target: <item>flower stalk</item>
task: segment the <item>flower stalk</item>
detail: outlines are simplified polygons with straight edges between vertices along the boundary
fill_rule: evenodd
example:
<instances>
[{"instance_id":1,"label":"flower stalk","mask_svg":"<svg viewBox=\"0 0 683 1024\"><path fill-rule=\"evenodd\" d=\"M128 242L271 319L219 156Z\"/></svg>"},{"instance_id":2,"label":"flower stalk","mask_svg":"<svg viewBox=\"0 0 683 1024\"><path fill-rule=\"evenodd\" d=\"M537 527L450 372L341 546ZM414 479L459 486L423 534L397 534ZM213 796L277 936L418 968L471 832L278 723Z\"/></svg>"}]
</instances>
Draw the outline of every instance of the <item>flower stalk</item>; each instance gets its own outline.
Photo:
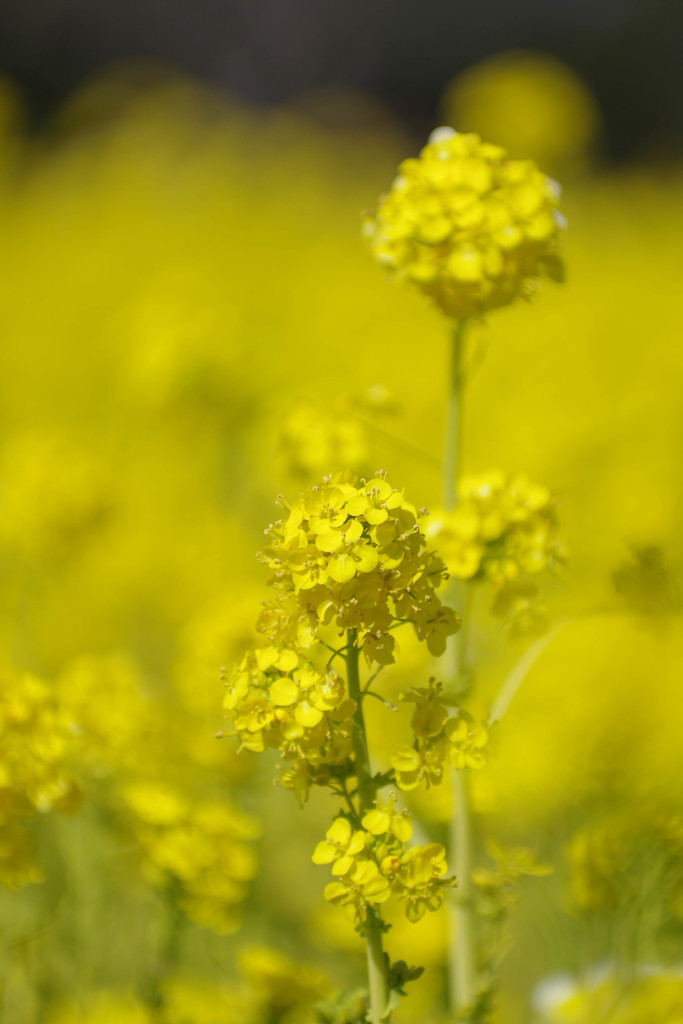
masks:
<instances>
[{"instance_id":1,"label":"flower stalk","mask_svg":"<svg viewBox=\"0 0 683 1024\"><path fill-rule=\"evenodd\" d=\"M449 840L458 885L449 904L449 925L450 935L448 965L450 1006L455 1016L464 1021L473 1001L476 982L474 936L474 914L472 884L472 819L468 771L453 768L451 774L453 801ZM465 319L455 321L451 342L451 370L444 458L443 491L445 509L450 512L458 502L458 487L461 471L463 435ZM454 694L461 695L467 690L466 639L470 627L467 622L466 629L451 638L451 686ZM467 584L461 580L458 589L460 599Z\"/></svg>"},{"instance_id":2,"label":"flower stalk","mask_svg":"<svg viewBox=\"0 0 683 1024\"><path fill-rule=\"evenodd\" d=\"M349 697L356 703L352 727L352 741L357 783L357 794L360 818L373 806L374 795L363 711L359 669L359 650L356 644L357 629L348 629L347 634L346 663L347 667L347 681ZM387 1020L388 988L385 957L383 949L380 911L377 909L368 913L365 928L370 1006L370 1019L373 1024L381 1024L382 1020Z\"/></svg>"}]
</instances>

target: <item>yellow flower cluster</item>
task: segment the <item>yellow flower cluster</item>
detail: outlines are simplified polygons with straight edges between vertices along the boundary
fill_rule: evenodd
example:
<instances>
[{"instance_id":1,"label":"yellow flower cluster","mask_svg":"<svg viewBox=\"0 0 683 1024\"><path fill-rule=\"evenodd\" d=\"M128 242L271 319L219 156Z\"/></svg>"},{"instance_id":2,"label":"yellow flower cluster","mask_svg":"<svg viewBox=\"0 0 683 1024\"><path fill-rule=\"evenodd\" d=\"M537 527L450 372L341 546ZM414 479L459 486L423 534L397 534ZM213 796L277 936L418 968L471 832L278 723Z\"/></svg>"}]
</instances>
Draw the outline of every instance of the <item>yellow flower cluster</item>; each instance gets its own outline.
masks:
<instances>
[{"instance_id":1,"label":"yellow flower cluster","mask_svg":"<svg viewBox=\"0 0 683 1024\"><path fill-rule=\"evenodd\" d=\"M21 676L10 676L3 679L0 695L0 791L8 789L26 798L35 810L42 811L72 809L78 801L79 793L78 787L68 767L69 749L73 743L75 731L70 717L57 700L49 686L34 676L26 674Z\"/></svg>"},{"instance_id":2,"label":"yellow flower cluster","mask_svg":"<svg viewBox=\"0 0 683 1024\"><path fill-rule=\"evenodd\" d=\"M243 747L256 752L274 746L288 759L299 759L296 767L282 777L284 785L304 793L313 781L325 781L325 766L343 764L351 751L351 722L356 706L348 696L344 681L332 667L338 651L329 643L346 630L353 630L368 663L388 664L394 662L397 648L391 630L396 625L408 620L433 654L443 653L447 636L457 631L460 622L452 610L442 605L434 589L446 577L443 563L435 554L423 550L426 542L418 524L420 513L381 475L363 483L346 473L336 474L298 499L289 510L288 518L268 528L272 541L262 557L271 570L270 583L280 591L279 599L264 607L257 628L270 645L248 652L228 682L224 706Z\"/></svg>"},{"instance_id":3,"label":"yellow flower cluster","mask_svg":"<svg viewBox=\"0 0 683 1024\"><path fill-rule=\"evenodd\" d=\"M447 636L457 631L458 621L452 610L442 606L434 590L445 577L445 568L439 556L423 550L427 542L417 522L423 513L407 502L402 492L392 487L383 472L368 481L359 481L352 473L336 473L294 502L286 519L268 528L272 541L262 557L271 571L270 584L283 592L280 607L287 612L286 621L273 623L273 636L302 643L302 631L315 634L321 625L333 624L339 633L351 628L357 630L357 642L369 663L391 664L395 659L395 642L389 631L397 621L408 619L434 656L444 653Z\"/></svg>"},{"instance_id":4,"label":"yellow flower cluster","mask_svg":"<svg viewBox=\"0 0 683 1024\"><path fill-rule=\"evenodd\" d=\"M419 921L427 910L436 911L443 902L443 887L453 885L455 879L445 877L447 870L444 847L437 843L405 848L412 835L412 827L407 812L396 813L392 795L386 804L377 804L361 818L360 828L355 829L348 817L338 816L327 831L325 840L318 844L312 858L315 864L330 864L335 880L326 886L324 894L327 901L343 906L357 927L361 927L368 917L368 911L389 900L392 895L405 904L405 914L411 922Z\"/></svg>"},{"instance_id":5,"label":"yellow flower cluster","mask_svg":"<svg viewBox=\"0 0 683 1024\"><path fill-rule=\"evenodd\" d=\"M194 802L166 782L141 781L125 785L121 795L144 859L143 869L150 883L173 897L181 911L195 923L227 935L239 926L238 909L244 898L246 885L255 875L257 866L254 850L248 843L260 834L256 822L222 800Z\"/></svg>"},{"instance_id":6,"label":"yellow flower cluster","mask_svg":"<svg viewBox=\"0 0 683 1024\"><path fill-rule=\"evenodd\" d=\"M539 170L532 160L509 160L501 147L482 142L477 134L460 134L444 126L434 131L417 159L404 160L388 194L383 197L375 217L366 219L365 232L376 260L399 280L407 280L433 299L445 314L458 320L509 304L518 297L530 295L542 274L561 281L563 271L558 241L565 221L558 211L559 186Z\"/></svg>"},{"instance_id":7,"label":"yellow flower cluster","mask_svg":"<svg viewBox=\"0 0 683 1024\"><path fill-rule=\"evenodd\" d=\"M68 663L59 677L58 686L61 701L76 721L79 735L78 753L80 766L87 777L102 778L133 768L139 770L141 746L149 748L150 736L159 712L144 695L140 670L132 660L120 653L102 656L81 655ZM106 715L102 715L101 694L106 691Z\"/></svg>"},{"instance_id":8,"label":"yellow flower cluster","mask_svg":"<svg viewBox=\"0 0 683 1024\"><path fill-rule=\"evenodd\" d=\"M30 674L16 676L7 674L0 684L0 883L10 887L37 882L43 878L32 860L31 845L24 824L32 812L67 811L75 809L80 797L80 791L70 764L75 737L72 721L47 684Z\"/></svg>"},{"instance_id":9,"label":"yellow flower cluster","mask_svg":"<svg viewBox=\"0 0 683 1024\"><path fill-rule=\"evenodd\" d=\"M416 704L411 723L415 738L413 746L403 745L396 749L391 760L397 785L405 791L414 789L423 782L428 786L441 783L444 777L444 767L447 762L457 769L482 767L484 763L483 749L489 740L486 725L476 722L464 709L459 709L455 715L449 717L447 707L442 696L442 684L430 680L429 687L414 687L410 692L412 696L404 695L403 699Z\"/></svg>"},{"instance_id":10,"label":"yellow flower cluster","mask_svg":"<svg viewBox=\"0 0 683 1024\"><path fill-rule=\"evenodd\" d=\"M532 579L545 570L558 568L567 555L558 532L554 500L548 488L531 482L524 476L509 476L499 470L492 470L477 476L464 479L459 489L459 502L451 512L437 511L431 516L425 532L428 538L435 543L451 575L458 579L489 582L493 589L493 613L507 616L525 609L537 590Z\"/></svg>"}]
</instances>

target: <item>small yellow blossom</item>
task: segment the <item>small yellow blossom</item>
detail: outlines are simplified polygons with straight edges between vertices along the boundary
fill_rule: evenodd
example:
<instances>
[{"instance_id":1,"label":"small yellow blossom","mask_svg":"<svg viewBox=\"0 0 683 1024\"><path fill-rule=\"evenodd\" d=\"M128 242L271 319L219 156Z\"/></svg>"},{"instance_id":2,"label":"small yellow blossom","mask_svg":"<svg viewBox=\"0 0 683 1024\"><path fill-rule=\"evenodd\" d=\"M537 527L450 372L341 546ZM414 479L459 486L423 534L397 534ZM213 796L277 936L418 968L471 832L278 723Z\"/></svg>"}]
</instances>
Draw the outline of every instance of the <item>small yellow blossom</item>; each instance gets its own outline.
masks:
<instances>
[{"instance_id":1,"label":"small yellow blossom","mask_svg":"<svg viewBox=\"0 0 683 1024\"><path fill-rule=\"evenodd\" d=\"M408 282L433 299L446 315L458 319L480 314L531 294L542 275L561 281L563 270L558 244L565 222L558 210L559 186L543 174L531 160L510 160L503 148L483 142L476 134L459 134L449 127L436 128L417 159L404 160L388 194L381 199L376 216L365 221L365 233L376 260L399 280Z\"/></svg>"},{"instance_id":2,"label":"small yellow blossom","mask_svg":"<svg viewBox=\"0 0 683 1024\"><path fill-rule=\"evenodd\" d=\"M352 868L354 856L365 850L365 837L362 831L353 831L348 819L340 817L335 820L326 833L326 839L317 846L312 857L313 862L320 865L334 862L332 866L332 873L336 875L344 875Z\"/></svg>"},{"instance_id":3,"label":"small yellow blossom","mask_svg":"<svg viewBox=\"0 0 683 1024\"><path fill-rule=\"evenodd\" d=\"M324 891L325 900L346 907L350 916L359 924L367 919L367 908L383 903L391 897L390 881L382 874L374 861L365 859L354 862L353 868L337 882L328 883Z\"/></svg>"},{"instance_id":4,"label":"small yellow blossom","mask_svg":"<svg viewBox=\"0 0 683 1024\"><path fill-rule=\"evenodd\" d=\"M483 724L475 722L470 715L461 710L457 717L449 719L444 726L444 735L447 741L447 752L450 763L457 769L483 767L484 759L481 749L488 743L488 732Z\"/></svg>"},{"instance_id":5,"label":"small yellow blossom","mask_svg":"<svg viewBox=\"0 0 683 1024\"><path fill-rule=\"evenodd\" d=\"M364 815L361 822L363 828L373 836L377 837L389 834L402 843L409 841L412 835L412 826L406 811L396 812L394 808L396 798L395 794L391 794L386 803L376 802L375 807Z\"/></svg>"},{"instance_id":6,"label":"small yellow blossom","mask_svg":"<svg viewBox=\"0 0 683 1024\"><path fill-rule=\"evenodd\" d=\"M406 902L406 915L410 921L419 921L427 910L433 911L438 909L443 903L442 887L454 884L454 880L444 878L447 871L446 852L442 844L432 843L422 847L415 847L404 856L393 881L392 888L400 900Z\"/></svg>"}]
</instances>

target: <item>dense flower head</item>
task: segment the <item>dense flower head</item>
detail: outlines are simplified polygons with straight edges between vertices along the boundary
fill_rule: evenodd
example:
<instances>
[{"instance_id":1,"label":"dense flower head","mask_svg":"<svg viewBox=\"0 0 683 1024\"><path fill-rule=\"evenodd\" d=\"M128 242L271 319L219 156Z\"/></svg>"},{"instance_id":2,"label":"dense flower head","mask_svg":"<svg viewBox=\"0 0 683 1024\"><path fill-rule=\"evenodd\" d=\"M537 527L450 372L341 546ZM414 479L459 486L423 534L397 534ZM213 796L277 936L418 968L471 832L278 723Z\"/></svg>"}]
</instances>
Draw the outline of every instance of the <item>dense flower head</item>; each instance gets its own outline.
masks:
<instances>
[{"instance_id":1,"label":"dense flower head","mask_svg":"<svg viewBox=\"0 0 683 1024\"><path fill-rule=\"evenodd\" d=\"M493 612L511 617L527 606L536 589L535 580L543 571L557 569L565 559L566 552L558 531L555 504L552 494L546 487L531 482L523 475L507 475L499 470L492 470L463 480L459 489L459 501L451 511L438 510L431 516L426 529L427 537L435 543L450 575L461 580L488 581L493 591Z\"/></svg>"},{"instance_id":2,"label":"dense flower head","mask_svg":"<svg viewBox=\"0 0 683 1024\"><path fill-rule=\"evenodd\" d=\"M395 644L389 631L397 620L409 619L421 640L425 640L432 654L439 655L444 651L447 636L457 631L458 625L454 611L443 607L434 591L445 577L445 568L438 556L424 550L427 541L418 524L423 513L405 499L403 492L391 486L383 472L369 480L359 479L352 473L339 472L332 475L300 497L288 510L288 517L267 529L272 541L262 556L271 571L270 583L282 593L279 606L287 615L274 616L268 631L275 640L291 639L306 644L306 630L315 635L322 625L332 625L340 633L347 629L357 629L358 643L369 663L389 664L395 660Z\"/></svg>"},{"instance_id":3,"label":"dense flower head","mask_svg":"<svg viewBox=\"0 0 683 1024\"><path fill-rule=\"evenodd\" d=\"M510 160L502 147L483 142L477 134L459 134L450 127L436 128L418 158L404 160L388 194L381 199L376 216L366 220L365 232L376 260L398 279L408 281L432 298L447 316L459 319L480 314L532 293L541 275L561 281L563 271L558 242L565 222L558 210L559 186L540 171L532 160Z\"/></svg>"},{"instance_id":4,"label":"dense flower head","mask_svg":"<svg viewBox=\"0 0 683 1024\"><path fill-rule=\"evenodd\" d=\"M265 645L248 651L227 681L224 707L243 748L259 752L270 746L297 763L283 773L281 782L304 800L312 783L326 784L330 769L345 763L352 751L351 725L356 706L334 661L346 650L335 646L340 635L350 631L369 666L391 664L398 654L392 628L408 621L433 654L443 653L447 637L459 628L458 616L441 602L435 591L446 575L441 558L425 549L426 541L418 523L421 513L380 474L365 482L348 473L338 473L304 494L289 508L287 518L269 527L271 543L262 554L278 597L264 605L257 626Z\"/></svg>"},{"instance_id":5,"label":"dense flower head","mask_svg":"<svg viewBox=\"0 0 683 1024\"><path fill-rule=\"evenodd\" d=\"M180 909L191 921L220 933L230 933L238 927L240 906L246 894L246 885L255 875L257 867L255 853L250 843L260 832L254 821L224 801L203 800L195 803L184 793L165 782L142 780L125 784L121 796L131 827L140 847L145 875L153 886L173 895Z\"/></svg>"},{"instance_id":6,"label":"dense flower head","mask_svg":"<svg viewBox=\"0 0 683 1024\"><path fill-rule=\"evenodd\" d=\"M444 696L442 684L432 679L427 687L415 687L407 694L402 695L402 700L416 704L411 721L414 738L413 745L401 745L393 753L391 763L397 785L404 791L415 789L423 782L427 787L440 784L444 778L446 763L458 770L465 768L481 768L484 764L483 748L488 744L488 730L486 724L477 721L462 708L457 708L454 714L449 715L448 702Z\"/></svg>"},{"instance_id":7,"label":"dense flower head","mask_svg":"<svg viewBox=\"0 0 683 1024\"><path fill-rule=\"evenodd\" d=\"M376 803L374 808L363 815L358 829L344 816L337 817L328 830L325 839L316 846L312 859L318 865L330 864L335 880L325 887L325 897L328 902L343 906L358 928L362 929L370 911L394 897L404 904L406 916L412 921L420 920L426 911L439 909L443 901L442 887L454 884L454 878L446 878L447 870L444 847L436 843L420 846L406 847L413 832L407 811L395 812L395 797L392 793L387 803Z\"/></svg>"}]
</instances>

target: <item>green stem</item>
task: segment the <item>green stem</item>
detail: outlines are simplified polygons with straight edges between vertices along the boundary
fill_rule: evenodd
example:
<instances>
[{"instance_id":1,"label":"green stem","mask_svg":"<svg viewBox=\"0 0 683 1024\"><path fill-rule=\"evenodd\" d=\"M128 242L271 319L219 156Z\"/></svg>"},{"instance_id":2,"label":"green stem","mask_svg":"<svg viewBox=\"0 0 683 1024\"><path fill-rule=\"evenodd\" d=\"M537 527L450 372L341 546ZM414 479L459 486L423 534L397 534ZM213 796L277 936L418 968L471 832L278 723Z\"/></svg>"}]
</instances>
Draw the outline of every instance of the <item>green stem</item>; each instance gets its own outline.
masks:
<instances>
[{"instance_id":1,"label":"green stem","mask_svg":"<svg viewBox=\"0 0 683 1024\"><path fill-rule=\"evenodd\" d=\"M451 820L451 847L454 857L454 870L458 881L451 907L451 937L449 953L449 978L452 1009L459 1020L465 1021L473 1003L475 988L475 961L473 888L472 877L472 817L468 769L454 770L452 772L452 791L455 805Z\"/></svg>"},{"instance_id":2,"label":"green stem","mask_svg":"<svg viewBox=\"0 0 683 1024\"><path fill-rule=\"evenodd\" d=\"M449 398L443 465L443 497L444 507L448 510L452 509L458 500L458 485L461 467L464 378L463 367L465 320L458 320L455 324L451 341L451 360Z\"/></svg>"},{"instance_id":3,"label":"green stem","mask_svg":"<svg viewBox=\"0 0 683 1024\"><path fill-rule=\"evenodd\" d=\"M467 771L452 771L453 813L451 817L449 843L458 884L449 907L450 940L449 945L449 994L452 1013L460 1020L465 1021L473 1003L476 980L475 970L474 915L472 884L472 817ZM464 385L464 344L465 320L455 323L452 338L449 398L443 469L443 497L445 508L450 511L457 503L462 460ZM459 695L466 691L468 684L466 665L466 633L464 629L452 639L449 656L452 677L449 681L453 692ZM460 584L454 594L457 606L463 604L465 585Z\"/></svg>"},{"instance_id":4,"label":"green stem","mask_svg":"<svg viewBox=\"0 0 683 1024\"><path fill-rule=\"evenodd\" d=\"M163 1004L163 984L168 977L173 974L179 959L185 919L178 907L174 891L168 890L165 895L165 911L166 917L164 931L153 972L148 988L148 1002L151 1007L158 1010Z\"/></svg>"},{"instance_id":5,"label":"green stem","mask_svg":"<svg viewBox=\"0 0 683 1024\"><path fill-rule=\"evenodd\" d=\"M347 632L348 642L346 657L349 696L356 704L352 727L352 740L356 772L359 813L361 817L372 806L375 795L368 751L367 736L363 714L359 667L359 650L356 644L356 629ZM367 953L371 1024L381 1024L389 1019L385 1016L388 1002L388 990L385 960L382 943L381 917L378 910L369 910L365 933Z\"/></svg>"}]
</instances>

